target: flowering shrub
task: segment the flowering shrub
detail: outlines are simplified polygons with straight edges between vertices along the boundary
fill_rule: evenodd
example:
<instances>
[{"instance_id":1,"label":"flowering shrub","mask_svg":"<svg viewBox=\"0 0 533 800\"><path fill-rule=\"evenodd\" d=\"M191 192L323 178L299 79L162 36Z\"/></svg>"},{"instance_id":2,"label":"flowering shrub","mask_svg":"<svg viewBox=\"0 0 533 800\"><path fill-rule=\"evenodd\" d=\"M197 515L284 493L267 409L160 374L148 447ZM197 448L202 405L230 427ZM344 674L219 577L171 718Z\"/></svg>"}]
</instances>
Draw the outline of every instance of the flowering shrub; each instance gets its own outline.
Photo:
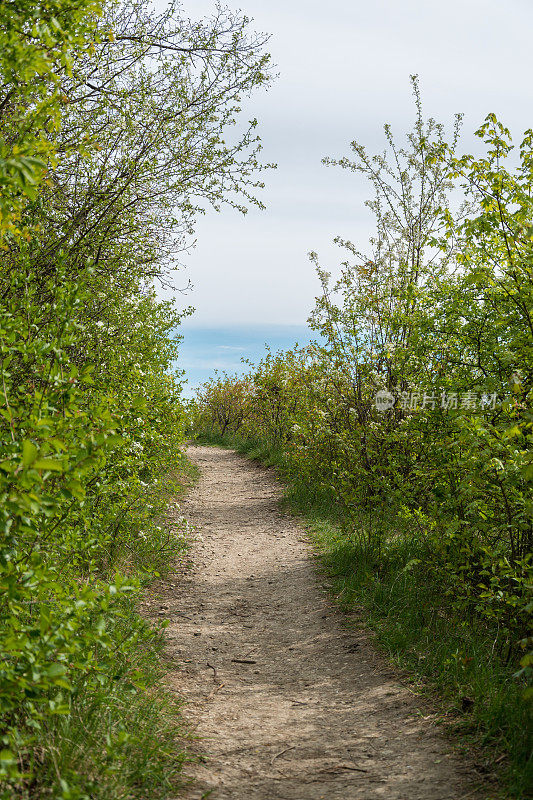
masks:
<instances>
[{"instance_id":1,"label":"flowering shrub","mask_svg":"<svg viewBox=\"0 0 533 800\"><path fill-rule=\"evenodd\" d=\"M222 9L211 19L192 23L174 4L157 14L147 2L71 0L0 0L0 425L0 798L51 797L78 800L118 797L157 797L174 786L183 756L176 752L177 715L166 713L171 701L158 686L160 637L134 610L139 591L160 570L166 569L184 545L185 521L165 523L165 509L184 463L181 375L174 367L178 354L180 313L158 297L155 286L170 283L175 252L187 243L199 205L229 203L241 209L255 200L258 143L254 120L235 136L241 95L267 81L268 55L262 52L265 37L249 35L246 18ZM225 142L225 131L232 126L231 145Z\"/></svg>"}]
</instances>

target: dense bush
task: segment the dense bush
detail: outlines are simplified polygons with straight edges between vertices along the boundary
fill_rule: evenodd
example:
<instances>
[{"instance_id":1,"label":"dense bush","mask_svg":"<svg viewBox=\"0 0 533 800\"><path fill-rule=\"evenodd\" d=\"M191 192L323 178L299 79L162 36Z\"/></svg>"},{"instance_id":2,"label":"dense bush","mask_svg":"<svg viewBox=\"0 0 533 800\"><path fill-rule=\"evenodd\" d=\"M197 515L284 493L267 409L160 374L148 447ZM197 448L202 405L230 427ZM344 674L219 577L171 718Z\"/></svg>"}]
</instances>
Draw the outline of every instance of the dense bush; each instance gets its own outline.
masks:
<instances>
[{"instance_id":1,"label":"dense bush","mask_svg":"<svg viewBox=\"0 0 533 800\"><path fill-rule=\"evenodd\" d=\"M229 203L241 209L255 198L258 143L251 123L227 145L224 131L237 120L240 96L266 81L263 39L248 35L246 19L222 11L210 20L194 23L183 18L175 5L156 15L145 2L32 1L0 2L0 185L3 193L0 208L0 796L77 798L158 796L175 785L182 757L175 739L180 730L168 698L158 689L160 636L135 613L135 598L151 576L166 568L184 545L184 522L167 518L166 507L184 469L180 373L173 367L178 354L180 313L157 296L157 283L169 283L176 251L185 246L200 202Z\"/></svg>"}]
</instances>

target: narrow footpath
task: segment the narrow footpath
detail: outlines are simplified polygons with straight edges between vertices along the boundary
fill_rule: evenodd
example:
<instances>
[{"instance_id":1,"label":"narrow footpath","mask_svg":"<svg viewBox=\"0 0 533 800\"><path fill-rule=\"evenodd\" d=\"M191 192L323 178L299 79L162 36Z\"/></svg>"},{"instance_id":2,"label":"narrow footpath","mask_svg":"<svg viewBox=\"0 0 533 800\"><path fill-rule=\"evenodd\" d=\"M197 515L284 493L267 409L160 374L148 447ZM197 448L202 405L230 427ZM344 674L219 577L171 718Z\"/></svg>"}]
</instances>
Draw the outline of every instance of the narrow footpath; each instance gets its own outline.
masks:
<instances>
[{"instance_id":1,"label":"narrow footpath","mask_svg":"<svg viewBox=\"0 0 533 800\"><path fill-rule=\"evenodd\" d=\"M167 629L169 651L178 665L168 678L186 701L185 714L199 738L194 748L206 759L188 767L188 774L195 779L184 795L187 800L336 800L458 800L488 797L477 792L466 765L451 750L424 701L406 688L373 648L363 631L347 630L320 583L302 528L279 510L280 487L269 472L230 451L208 447L190 447L189 455L201 467L201 479L181 507L198 532L193 552L194 567L168 594L163 609L172 622Z\"/></svg>"}]
</instances>

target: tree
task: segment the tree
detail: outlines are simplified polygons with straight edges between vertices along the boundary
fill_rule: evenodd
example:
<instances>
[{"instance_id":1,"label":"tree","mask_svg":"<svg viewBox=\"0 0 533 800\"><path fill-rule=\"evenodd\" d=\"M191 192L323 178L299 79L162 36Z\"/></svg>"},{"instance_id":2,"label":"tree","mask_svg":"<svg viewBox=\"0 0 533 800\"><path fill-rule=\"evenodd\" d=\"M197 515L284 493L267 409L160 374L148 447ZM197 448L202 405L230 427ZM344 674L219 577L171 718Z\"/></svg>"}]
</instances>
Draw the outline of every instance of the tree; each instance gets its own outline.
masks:
<instances>
[{"instance_id":1,"label":"tree","mask_svg":"<svg viewBox=\"0 0 533 800\"><path fill-rule=\"evenodd\" d=\"M242 211L256 200L259 143L252 120L235 136L241 97L268 82L265 37L249 35L247 18L218 9L213 18L195 23L184 19L176 3L158 15L144 2L107 2L100 5L79 0L45 0L41 3L17 2L0 4L0 38L6 46L0 57L3 90L0 111L3 240L0 261L0 718L1 728L0 797L38 795L43 780L57 797L94 796L96 782L102 797L131 794L130 787L108 788L116 770L107 761L127 763L133 740L142 748L142 731L129 730L102 759L99 749L86 757L77 769L70 762L57 766L54 736L61 736L58 715L65 715L67 727L83 716L83 699L96 693L106 701L91 717L105 742L109 715L124 716L125 694L138 691L127 677L129 660L146 636L138 619L114 648L109 631L119 628L128 596L150 574L168 564L180 546L179 535L158 525L168 501L169 481L181 462L182 420L180 373L175 369L181 314L156 296L155 280L167 281L177 251L189 244L196 216L206 204L230 203ZM133 791L139 796L145 789L137 782Z\"/></svg>"},{"instance_id":2,"label":"tree","mask_svg":"<svg viewBox=\"0 0 533 800\"><path fill-rule=\"evenodd\" d=\"M100 0L1 0L0 5L0 74L2 82L0 93L0 243L6 232L16 236L19 232L20 216L29 198L34 199L47 164L55 160L56 150L54 139L60 121L62 96L61 79L71 72L74 54L91 50L96 19L100 9Z\"/></svg>"}]
</instances>

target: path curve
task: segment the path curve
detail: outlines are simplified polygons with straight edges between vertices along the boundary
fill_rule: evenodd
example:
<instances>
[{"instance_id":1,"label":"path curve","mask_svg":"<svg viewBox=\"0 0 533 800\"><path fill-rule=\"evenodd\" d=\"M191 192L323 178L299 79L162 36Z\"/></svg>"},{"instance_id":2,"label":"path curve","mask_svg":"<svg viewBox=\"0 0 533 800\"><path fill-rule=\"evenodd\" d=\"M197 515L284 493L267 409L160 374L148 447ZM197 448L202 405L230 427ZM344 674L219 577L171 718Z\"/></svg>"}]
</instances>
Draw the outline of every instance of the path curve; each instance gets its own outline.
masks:
<instances>
[{"instance_id":1,"label":"path curve","mask_svg":"<svg viewBox=\"0 0 533 800\"><path fill-rule=\"evenodd\" d=\"M169 651L182 663L171 681L187 702L185 713L200 738L198 747L208 760L188 769L197 781L184 793L187 800L208 796L213 800L457 800L474 797L466 769L438 731L431 714L381 660L362 631L347 630L320 585L302 528L278 509L281 490L271 473L230 451L208 447L191 447L188 454L201 468L201 478L182 505L187 518L197 527L198 539L193 551L194 568L167 599Z\"/></svg>"}]
</instances>

